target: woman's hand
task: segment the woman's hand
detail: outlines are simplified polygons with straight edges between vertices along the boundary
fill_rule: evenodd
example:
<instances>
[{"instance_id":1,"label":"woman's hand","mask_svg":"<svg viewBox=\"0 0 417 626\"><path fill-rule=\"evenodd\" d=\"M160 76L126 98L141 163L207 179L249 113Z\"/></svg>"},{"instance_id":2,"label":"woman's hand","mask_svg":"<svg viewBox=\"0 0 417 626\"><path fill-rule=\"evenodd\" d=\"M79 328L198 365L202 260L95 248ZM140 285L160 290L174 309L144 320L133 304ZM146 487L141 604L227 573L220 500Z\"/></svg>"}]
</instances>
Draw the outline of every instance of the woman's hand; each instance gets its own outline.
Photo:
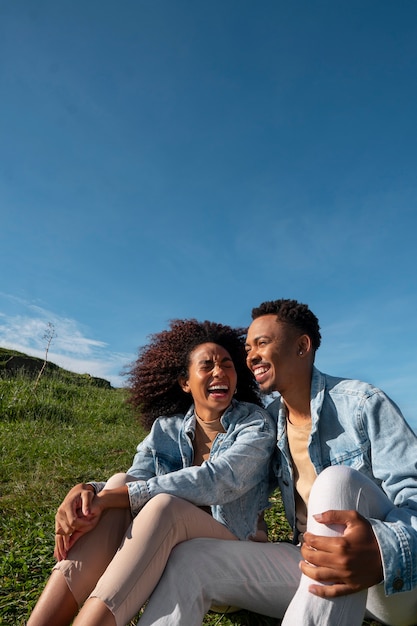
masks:
<instances>
[{"instance_id":1,"label":"woman's hand","mask_svg":"<svg viewBox=\"0 0 417 626\"><path fill-rule=\"evenodd\" d=\"M77 485L70 490L58 509L55 519L55 547L54 554L58 561L66 558L69 550L81 536L94 529L99 521L103 511L109 508L115 508L130 509L130 504L127 485L113 489L104 489L96 495L92 486L81 483Z\"/></svg>"},{"instance_id":2,"label":"woman's hand","mask_svg":"<svg viewBox=\"0 0 417 626\"><path fill-rule=\"evenodd\" d=\"M102 513L102 509L91 485L81 483L72 488L68 493L59 507L55 517L55 544L54 555L57 560L65 559L69 550L81 536L94 528L98 522Z\"/></svg>"},{"instance_id":3,"label":"woman's hand","mask_svg":"<svg viewBox=\"0 0 417 626\"><path fill-rule=\"evenodd\" d=\"M71 549L78 539L95 528L101 516L102 510L101 506L94 507L94 502L99 500L96 495L92 507L92 512L88 519L81 519L76 523L77 528L72 532L68 534L64 534L63 530L58 526L56 527L54 557L59 561L67 558L68 552Z\"/></svg>"},{"instance_id":4,"label":"woman's hand","mask_svg":"<svg viewBox=\"0 0 417 626\"><path fill-rule=\"evenodd\" d=\"M55 516L56 524L56 530L59 526L62 534L70 534L75 530L78 520L83 519L88 519L90 515L91 505L93 499L95 495L93 486L82 483L73 487L68 493L59 507Z\"/></svg>"}]
</instances>

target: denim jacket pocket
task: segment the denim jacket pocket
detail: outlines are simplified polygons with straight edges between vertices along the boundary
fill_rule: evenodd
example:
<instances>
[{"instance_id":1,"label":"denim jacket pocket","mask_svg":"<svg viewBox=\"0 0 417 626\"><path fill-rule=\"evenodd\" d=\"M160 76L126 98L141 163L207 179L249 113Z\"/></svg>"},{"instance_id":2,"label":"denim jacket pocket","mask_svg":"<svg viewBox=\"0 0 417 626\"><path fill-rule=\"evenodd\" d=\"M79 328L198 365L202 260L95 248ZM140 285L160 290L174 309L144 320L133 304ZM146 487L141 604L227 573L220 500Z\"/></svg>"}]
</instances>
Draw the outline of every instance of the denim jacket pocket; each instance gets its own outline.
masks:
<instances>
[{"instance_id":1,"label":"denim jacket pocket","mask_svg":"<svg viewBox=\"0 0 417 626\"><path fill-rule=\"evenodd\" d=\"M359 470L363 470L368 465L365 461L365 457L361 450L357 449L352 450L334 451L330 456L330 465L345 465L354 469Z\"/></svg>"},{"instance_id":2,"label":"denim jacket pocket","mask_svg":"<svg viewBox=\"0 0 417 626\"><path fill-rule=\"evenodd\" d=\"M156 475L165 475L174 471L182 469L183 465L182 464L181 459L175 459L174 457L154 452L154 459L155 471Z\"/></svg>"}]
</instances>

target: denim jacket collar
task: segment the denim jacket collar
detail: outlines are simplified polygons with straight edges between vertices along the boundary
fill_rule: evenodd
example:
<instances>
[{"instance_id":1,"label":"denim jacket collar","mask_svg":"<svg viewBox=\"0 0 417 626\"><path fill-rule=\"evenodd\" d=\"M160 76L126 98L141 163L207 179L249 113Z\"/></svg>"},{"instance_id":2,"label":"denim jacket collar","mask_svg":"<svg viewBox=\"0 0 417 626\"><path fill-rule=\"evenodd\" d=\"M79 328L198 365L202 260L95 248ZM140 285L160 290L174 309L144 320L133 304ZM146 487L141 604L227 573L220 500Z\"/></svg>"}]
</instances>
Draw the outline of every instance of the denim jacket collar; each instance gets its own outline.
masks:
<instances>
[{"instance_id":1,"label":"denim jacket collar","mask_svg":"<svg viewBox=\"0 0 417 626\"><path fill-rule=\"evenodd\" d=\"M312 372L310 398L310 406L312 421L312 432L316 431L319 418L324 398L326 386L326 380L324 375L313 365ZM286 421L287 417L286 408L281 396L279 396L268 408L268 410L272 409L272 413L277 414L277 439L279 441L286 436ZM273 409L273 405L275 405L275 410Z\"/></svg>"},{"instance_id":2,"label":"denim jacket collar","mask_svg":"<svg viewBox=\"0 0 417 626\"><path fill-rule=\"evenodd\" d=\"M192 404L185 415L184 420L183 429L186 434L193 440L195 436L196 423L195 412L195 408L194 404ZM231 403L227 409L225 410L220 419L222 425L226 432L231 424L233 424L236 420L236 413L235 411L238 406L238 402L233 398Z\"/></svg>"}]
</instances>

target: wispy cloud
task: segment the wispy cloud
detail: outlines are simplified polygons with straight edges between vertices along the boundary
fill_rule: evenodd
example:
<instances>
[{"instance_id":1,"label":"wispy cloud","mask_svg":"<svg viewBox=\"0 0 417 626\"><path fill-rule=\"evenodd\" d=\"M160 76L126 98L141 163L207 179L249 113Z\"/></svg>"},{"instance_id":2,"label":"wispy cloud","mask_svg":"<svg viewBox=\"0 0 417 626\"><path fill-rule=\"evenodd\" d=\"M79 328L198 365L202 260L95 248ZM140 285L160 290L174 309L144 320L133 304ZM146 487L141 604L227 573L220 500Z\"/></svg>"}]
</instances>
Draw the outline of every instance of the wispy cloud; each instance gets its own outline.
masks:
<instances>
[{"instance_id":1,"label":"wispy cloud","mask_svg":"<svg viewBox=\"0 0 417 626\"><path fill-rule=\"evenodd\" d=\"M105 342L90 338L76 320L60 316L39 306L24 301L9 295L0 293L1 296L19 306L23 313L8 313L0 312L0 345L20 351L41 358L45 357L46 343L45 334L48 328L48 324L52 324L54 331L54 336L48 354L48 360L66 369L79 373L86 373L107 379L115 386L123 386L125 379L120 375L124 367L134 359L134 355L112 352Z\"/></svg>"}]
</instances>

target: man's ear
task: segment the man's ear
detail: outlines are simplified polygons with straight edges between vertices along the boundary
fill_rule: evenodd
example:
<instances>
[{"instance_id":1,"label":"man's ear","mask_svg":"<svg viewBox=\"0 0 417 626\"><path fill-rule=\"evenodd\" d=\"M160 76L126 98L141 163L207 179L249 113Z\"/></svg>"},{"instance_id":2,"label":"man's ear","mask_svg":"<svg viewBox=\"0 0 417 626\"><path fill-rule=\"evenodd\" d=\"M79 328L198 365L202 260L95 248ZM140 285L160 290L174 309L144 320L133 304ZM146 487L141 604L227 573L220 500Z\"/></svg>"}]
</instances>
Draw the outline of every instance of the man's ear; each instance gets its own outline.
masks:
<instances>
[{"instance_id":1,"label":"man's ear","mask_svg":"<svg viewBox=\"0 0 417 626\"><path fill-rule=\"evenodd\" d=\"M300 355L305 354L312 351L312 344L311 339L308 334L304 334L299 337L298 342L298 354Z\"/></svg>"},{"instance_id":2,"label":"man's ear","mask_svg":"<svg viewBox=\"0 0 417 626\"><path fill-rule=\"evenodd\" d=\"M181 376L178 378L178 382L182 390L186 393L190 393L190 389L187 378L183 376Z\"/></svg>"}]
</instances>

